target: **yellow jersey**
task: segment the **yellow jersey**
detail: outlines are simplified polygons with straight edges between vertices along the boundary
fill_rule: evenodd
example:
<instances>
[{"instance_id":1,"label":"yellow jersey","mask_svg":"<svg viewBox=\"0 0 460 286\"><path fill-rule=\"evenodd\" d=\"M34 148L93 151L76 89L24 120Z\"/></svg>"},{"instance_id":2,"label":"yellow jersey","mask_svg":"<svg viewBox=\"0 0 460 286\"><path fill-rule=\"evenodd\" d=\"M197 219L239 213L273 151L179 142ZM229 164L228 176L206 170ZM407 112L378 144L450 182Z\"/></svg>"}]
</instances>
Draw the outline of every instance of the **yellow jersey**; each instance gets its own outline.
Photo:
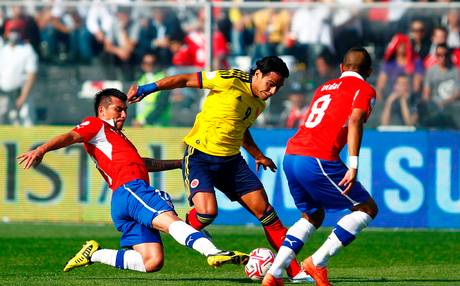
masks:
<instances>
[{"instance_id":1,"label":"yellow jersey","mask_svg":"<svg viewBox=\"0 0 460 286\"><path fill-rule=\"evenodd\" d=\"M265 108L265 102L252 94L250 83L251 79L249 73L241 71L236 69L197 73L198 78L201 88L211 90L206 98L201 112L197 114L193 128L184 139L185 143L207 154L217 156L229 156L238 154L241 146L245 131L253 124L258 116Z\"/></svg>"}]
</instances>

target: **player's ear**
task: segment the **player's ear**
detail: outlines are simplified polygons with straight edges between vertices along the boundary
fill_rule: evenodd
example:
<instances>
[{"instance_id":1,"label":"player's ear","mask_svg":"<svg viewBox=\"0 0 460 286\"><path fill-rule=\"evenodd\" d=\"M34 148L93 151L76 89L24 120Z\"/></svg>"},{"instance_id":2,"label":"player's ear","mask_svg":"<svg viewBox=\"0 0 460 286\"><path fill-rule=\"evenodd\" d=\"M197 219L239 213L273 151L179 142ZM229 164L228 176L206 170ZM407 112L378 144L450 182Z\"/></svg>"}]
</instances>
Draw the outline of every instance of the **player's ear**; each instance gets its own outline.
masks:
<instances>
[{"instance_id":1,"label":"player's ear","mask_svg":"<svg viewBox=\"0 0 460 286\"><path fill-rule=\"evenodd\" d=\"M102 104L98 106L98 116L101 115L103 115L105 110L103 105Z\"/></svg>"},{"instance_id":2,"label":"player's ear","mask_svg":"<svg viewBox=\"0 0 460 286\"><path fill-rule=\"evenodd\" d=\"M340 68L340 72L343 73L344 71L342 62L339 66Z\"/></svg>"},{"instance_id":3,"label":"player's ear","mask_svg":"<svg viewBox=\"0 0 460 286\"><path fill-rule=\"evenodd\" d=\"M262 73L261 72L259 69L257 69L254 74L255 77L257 78L261 78Z\"/></svg>"}]
</instances>

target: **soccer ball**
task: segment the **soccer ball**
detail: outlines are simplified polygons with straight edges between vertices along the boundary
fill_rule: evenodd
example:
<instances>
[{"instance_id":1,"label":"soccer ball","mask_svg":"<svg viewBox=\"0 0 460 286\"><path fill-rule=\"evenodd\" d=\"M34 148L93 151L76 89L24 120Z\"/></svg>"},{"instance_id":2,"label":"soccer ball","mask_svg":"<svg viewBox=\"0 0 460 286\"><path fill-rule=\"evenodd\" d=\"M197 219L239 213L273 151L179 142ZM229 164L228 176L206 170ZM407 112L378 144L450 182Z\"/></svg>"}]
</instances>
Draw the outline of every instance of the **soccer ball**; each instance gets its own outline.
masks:
<instances>
[{"instance_id":1,"label":"soccer ball","mask_svg":"<svg viewBox=\"0 0 460 286\"><path fill-rule=\"evenodd\" d=\"M274 261L275 257L274 253L270 249L264 248L257 248L250 252L248 262L245 267L245 273L247 277L253 280L262 280L265 275L268 271Z\"/></svg>"}]
</instances>

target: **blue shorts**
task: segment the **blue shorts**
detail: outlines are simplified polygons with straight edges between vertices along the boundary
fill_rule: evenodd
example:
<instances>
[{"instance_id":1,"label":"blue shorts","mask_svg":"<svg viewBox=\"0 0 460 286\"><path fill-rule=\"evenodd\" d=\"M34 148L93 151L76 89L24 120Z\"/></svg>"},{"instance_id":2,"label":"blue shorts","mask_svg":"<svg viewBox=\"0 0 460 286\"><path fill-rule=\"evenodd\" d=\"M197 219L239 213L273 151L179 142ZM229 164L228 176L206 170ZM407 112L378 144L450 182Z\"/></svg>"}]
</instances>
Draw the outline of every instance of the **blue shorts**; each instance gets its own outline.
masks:
<instances>
[{"instance_id":1,"label":"blue shorts","mask_svg":"<svg viewBox=\"0 0 460 286\"><path fill-rule=\"evenodd\" d=\"M206 154L188 145L185 151L182 171L185 185L190 205L193 205L192 200L193 196L199 192L209 192L214 193L214 187L223 192L230 200L235 201L245 194L260 189L264 188L258 177L250 169L246 162L240 154L229 156L215 156Z\"/></svg>"},{"instance_id":2,"label":"blue shorts","mask_svg":"<svg viewBox=\"0 0 460 286\"><path fill-rule=\"evenodd\" d=\"M371 197L366 189L357 181L347 195L342 195L341 192L344 188L337 185L343 178L348 169L346 165L340 160L334 161L322 160L306 156L292 155L286 154L283 162L283 166L288 182L291 194L298 209L302 212L307 214L311 214L321 208L332 211L348 209L358 204L366 202Z\"/></svg>"},{"instance_id":3,"label":"blue shorts","mask_svg":"<svg viewBox=\"0 0 460 286\"><path fill-rule=\"evenodd\" d=\"M135 245L143 243L156 242L161 243L160 232L152 227L152 220L161 213L169 211L174 211L174 207L167 193L157 190L152 187L146 182L142 180L134 180L116 189L112 194L111 207L111 214L115 227L118 231L122 232L122 236L120 242L121 247L131 247Z\"/></svg>"}]
</instances>

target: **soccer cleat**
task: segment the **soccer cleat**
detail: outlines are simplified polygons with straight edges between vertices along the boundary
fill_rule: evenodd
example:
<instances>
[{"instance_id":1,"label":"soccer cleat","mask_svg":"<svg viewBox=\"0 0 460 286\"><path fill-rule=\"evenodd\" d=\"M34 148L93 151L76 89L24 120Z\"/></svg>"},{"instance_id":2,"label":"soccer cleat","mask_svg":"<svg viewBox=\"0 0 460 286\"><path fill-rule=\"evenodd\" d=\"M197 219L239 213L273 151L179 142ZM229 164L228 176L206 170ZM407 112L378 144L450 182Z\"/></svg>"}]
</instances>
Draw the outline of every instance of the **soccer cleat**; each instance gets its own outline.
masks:
<instances>
[{"instance_id":1,"label":"soccer cleat","mask_svg":"<svg viewBox=\"0 0 460 286\"><path fill-rule=\"evenodd\" d=\"M318 286L332 286L328 279L328 272L326 267L322 267L316 266L313 264L312 257L310 256L302 262L302 267L308 275L309 274L315 281L315 285Z\"/></svg>"},{"instance_id":2,"label":"soccer cleat","mask_svg":"<svg viewBox=\"0 0 460 286\"><path fill-rule=\"evenodd\" d=\"M283 282L282 278L277 278L272 275L273 274L267 273L264 277L261 284L263 286L284 286L284 282Z\"/></svg>"},{"instance_id":3,"label":"soccer cleat","mask_svg":"<svg viewBox=\"0 0 460 286\"><path fill-rule=\"evenodd\" d=\"M90 259L94 252L101 248L97 241L91 240L85 243L81 249L74 257L69 260L63 270L65 272L67 272L75 268L88 265L92 263Z\"/></svg>"},{"instance_id":4,"label":"soccer cleat","mask_svg":"<svg viewBox=\"0 0 460 286\"><path fill-rule=\"evenodd\" d=\"M293 283L314 283L314 279L309 275L305 272L303 271L301 271L293 277L289 277L289 281Z\"/></svg>"},{"instance_id":5,"label":"soccer cleat","mask_svg":"<svg viewBox=\"0 0 460 286\"><path fill-rule=\"evenodd\" d=\"M230 264L243 265L247 264L247 263L249 259L249 255L238 251L221 251L215 254L207 256L207 261L209 265L214 267L218 267L224 264Z\"/></svg>"}]
</instances>

